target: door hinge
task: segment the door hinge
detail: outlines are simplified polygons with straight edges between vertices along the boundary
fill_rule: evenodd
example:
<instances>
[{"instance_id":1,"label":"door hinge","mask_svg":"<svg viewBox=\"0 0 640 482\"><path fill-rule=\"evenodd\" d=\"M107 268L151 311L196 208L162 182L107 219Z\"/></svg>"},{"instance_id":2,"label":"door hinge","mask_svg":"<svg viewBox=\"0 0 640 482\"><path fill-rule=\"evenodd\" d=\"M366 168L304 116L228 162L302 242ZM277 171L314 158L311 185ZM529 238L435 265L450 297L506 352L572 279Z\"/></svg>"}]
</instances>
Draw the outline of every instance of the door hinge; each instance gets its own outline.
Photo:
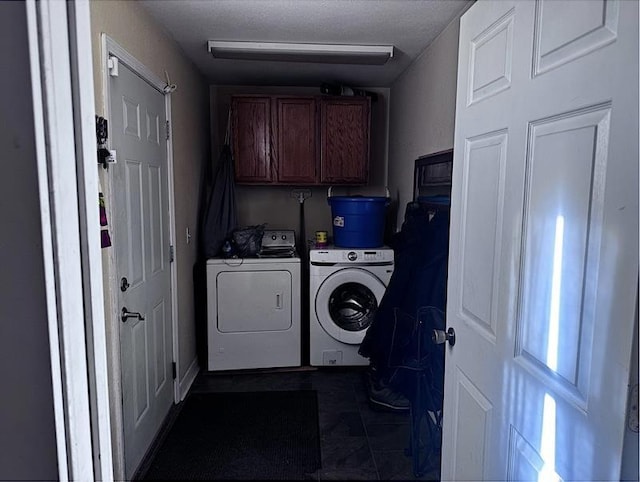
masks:
<instances>
[{"instance_id":1,"label":"door hinge","mask_svg":"<svg viewBox=\"0 0 640 482\"><path fill-rule=\"evenodd\" d=\"M110 56L108 59L108 63L107 68L108 66L109 75L112 77L117 77L119 74L119 62L118 58L114 56Z\"/></svg>"},{"instance_id":2,"label":"door hinge","mask_svg":"<svg viewBox=\"0 0 640 482\"><path fill-rule=\"evenodd\" d=\"M170 121L168 120L166 120L166 140L169 140L170 136Z\"/></svg>"},{"instance_id":3,"label":"door hinge","mask_svg":"<svg viewBox=\"0 0 640 482\"><path fill-rule=\"evenodd\" d=\"M170 263L173 263L175 258L175 250L173 245L170 245L169 250Z\"/></svg>"},{"instance_id":4,"label":"door hinge","mask_svg":"<svg viewBox=\"0 0 640 482\"><path fill-rule=\"evenodd\" d=\"M177 377L177 366L176 362L172 362L172 374L174 381Z\"/></svg>"}]
</instances>

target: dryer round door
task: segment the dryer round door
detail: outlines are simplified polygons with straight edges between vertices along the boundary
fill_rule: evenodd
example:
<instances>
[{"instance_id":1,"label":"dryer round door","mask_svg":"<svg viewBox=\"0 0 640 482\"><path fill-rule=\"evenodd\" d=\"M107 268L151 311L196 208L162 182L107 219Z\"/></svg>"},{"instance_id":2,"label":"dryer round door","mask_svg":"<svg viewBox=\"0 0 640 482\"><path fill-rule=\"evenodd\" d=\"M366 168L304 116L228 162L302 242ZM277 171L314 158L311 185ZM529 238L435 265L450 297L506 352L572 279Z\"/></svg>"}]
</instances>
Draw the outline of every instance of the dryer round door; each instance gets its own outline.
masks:
<instances>
[{"instance_id":1,"label":"dryer round door","mask_svg":"<svg viewBox=\"0 0 640 482\"><path fill-rule=\"evenodd\" d=\"M370 272L366 270L357 268L346 268L333 273L324 280L317 292L315 302L315 307L317 318L320 324L327 333L338 341L349 344L360 344L373 320L386 288L382 281Z\"/></svg>"}]
</instances>

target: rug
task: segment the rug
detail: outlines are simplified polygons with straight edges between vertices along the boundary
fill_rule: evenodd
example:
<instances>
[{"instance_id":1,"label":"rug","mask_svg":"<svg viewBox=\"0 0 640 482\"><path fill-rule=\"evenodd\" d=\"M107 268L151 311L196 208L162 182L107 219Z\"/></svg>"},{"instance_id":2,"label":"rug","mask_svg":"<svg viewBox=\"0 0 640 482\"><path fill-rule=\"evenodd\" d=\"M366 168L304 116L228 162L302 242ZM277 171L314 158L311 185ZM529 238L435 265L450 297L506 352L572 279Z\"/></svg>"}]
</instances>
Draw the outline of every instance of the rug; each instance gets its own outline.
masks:
<instances>
[{"instance_id":1,"label":"rug","mask_svg":"<svg viewBox=\"0 0 640 482\"><path fill-rule=\"evenodd\" d=\"M148 466L144 480L300 480L320 467L320 450L317 395L313 390L295 391L230 392L220 393L197 393L188 396L175 420Z\"/></svg>"}]
</instances>

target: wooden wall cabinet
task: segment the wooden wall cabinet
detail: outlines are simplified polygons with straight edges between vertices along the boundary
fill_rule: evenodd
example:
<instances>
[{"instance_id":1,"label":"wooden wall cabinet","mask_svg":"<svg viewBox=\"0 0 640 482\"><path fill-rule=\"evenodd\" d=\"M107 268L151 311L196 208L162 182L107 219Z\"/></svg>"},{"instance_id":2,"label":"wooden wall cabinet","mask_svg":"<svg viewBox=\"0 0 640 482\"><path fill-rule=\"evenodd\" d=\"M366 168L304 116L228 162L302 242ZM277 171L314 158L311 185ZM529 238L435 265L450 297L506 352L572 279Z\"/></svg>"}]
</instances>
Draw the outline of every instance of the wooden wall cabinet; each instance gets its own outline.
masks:
<instances>
[{"instance_id":1,"label":"wooden wall cabinet","mask_svg":"<svg viewBox=\"0 0 640 482\"><path fill-rule=\"evenodd\" d=\"M316 139L317 127L316 102L313 97L298 97L284 98L280 97L275 99L276 150L277 154L276 165L276 178L278 183L295 184L313 184L317 182L318 174L318 151Z\"/></svg>"},{"instance_id":2,"label":"wooden wall cabinet","mask_svg":"<svg viewBox=\"0 0 640 482\"><path fill-rule=\"evenodd\" d=\"M271 138L271 97L265 97L236 97L232 99L232 150L234 158L235 174L236 180L241 183L268 183L273 181Z\"/></svg>"},{"instance_id":3,"label":"wooden wall cabinet","mask_svg":"<svg viewBox=\"0 0 640 482\"><path fill-rule=\"evenodd\" d=\"M283 96L232 96L232 141L237 183L248 184L315 185L320 184L366 184L368 180L370 113L370 99L365 97Z\"/></svg>"},{"instance_id":4,"label":"wooden wall cabinet","mask_svg":"<svg viewBox=\"0 0 640 482\"><path fill-rule=\"evenodd\" d=\"M340 98L322 98L320 119L321 125L321 183L340 184L366 184L368 180L369 154L370 112L370 98Z\"/></svg>"}]
</instances>

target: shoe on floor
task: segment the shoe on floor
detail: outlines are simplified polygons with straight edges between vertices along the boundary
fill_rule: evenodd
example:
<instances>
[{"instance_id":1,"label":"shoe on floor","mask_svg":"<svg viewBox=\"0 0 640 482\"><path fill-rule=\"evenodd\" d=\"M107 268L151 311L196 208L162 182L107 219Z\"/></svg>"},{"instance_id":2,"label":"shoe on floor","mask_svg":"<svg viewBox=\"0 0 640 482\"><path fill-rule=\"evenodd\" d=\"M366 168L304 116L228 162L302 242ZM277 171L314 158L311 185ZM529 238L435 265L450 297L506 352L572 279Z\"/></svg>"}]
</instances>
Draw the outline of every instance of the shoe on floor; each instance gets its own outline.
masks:
<instances>
[{"instance_id":1,"label":"shoe on floor","mask_svg":"<svg viewBox=\"0 0 640 482\"><path fill-rule=\"evenodd\" d=\"M408 411L410 408L410 401L403 395L393 390L386 384L370 380L368 384L368 389L369 401L376 407L384 410L393 411Z\"/></svg>"}]
</instances>

